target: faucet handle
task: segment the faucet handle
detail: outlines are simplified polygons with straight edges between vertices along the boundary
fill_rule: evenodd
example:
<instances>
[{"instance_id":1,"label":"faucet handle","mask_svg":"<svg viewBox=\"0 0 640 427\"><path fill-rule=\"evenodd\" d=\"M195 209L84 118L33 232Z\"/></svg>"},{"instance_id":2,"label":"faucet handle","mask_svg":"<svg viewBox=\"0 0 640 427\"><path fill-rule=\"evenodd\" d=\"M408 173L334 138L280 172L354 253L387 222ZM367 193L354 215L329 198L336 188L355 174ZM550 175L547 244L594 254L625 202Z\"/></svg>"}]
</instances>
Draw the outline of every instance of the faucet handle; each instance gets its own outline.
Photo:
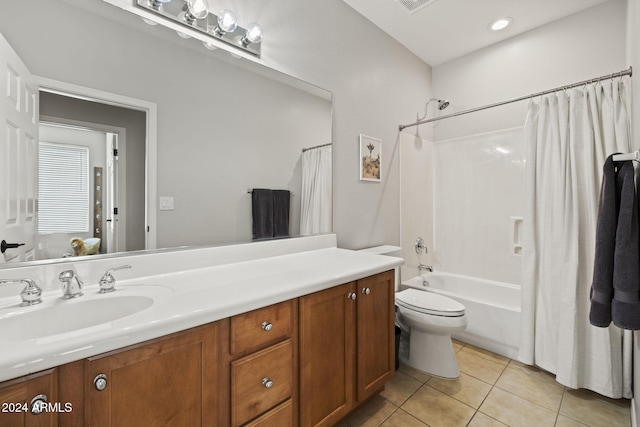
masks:
<instances>
[{"instance_id":1,"label":"faucet handle","mask_svg":"<svg viewBox=\"0 0 640 427\"><path fill-rule=\"evenodd\" d=\"M100 288L99 293L107 293L115 291L115 284L116 280L112 274L114 271L131 268L131 265L125 265L109 269L108 269L100 280L99 283Z\"/></svg>"},{"instance_id":2,"label":"faucet handle","mask_svg":"<svg viewBox=\"0 0 640 427\"><path fill-rule=\"evenodd\" d=\"M26 283L25 288L21 291L20 295L22 300L21 306L29 306L38 304L42 302L41 298L42 290L33 280L29 279L9 279L7 280L0 280L0 284L7 283Z\"/></svg>"}]
</instances>

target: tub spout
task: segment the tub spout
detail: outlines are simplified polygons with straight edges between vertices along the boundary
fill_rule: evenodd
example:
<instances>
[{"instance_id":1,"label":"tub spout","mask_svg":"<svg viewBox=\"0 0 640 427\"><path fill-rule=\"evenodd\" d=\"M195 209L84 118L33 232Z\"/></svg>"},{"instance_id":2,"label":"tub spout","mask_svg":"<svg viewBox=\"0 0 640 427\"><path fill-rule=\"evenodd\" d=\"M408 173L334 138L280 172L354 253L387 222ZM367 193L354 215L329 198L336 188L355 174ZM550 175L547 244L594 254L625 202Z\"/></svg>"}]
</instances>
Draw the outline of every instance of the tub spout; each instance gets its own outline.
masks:
<instances>
[{"instance_id":1,"label":"tub spout","mask_svg":"<svg viewBox=\"0 0 640 427\"><path fill-rule=\"evenodd\" d=\"M425 271L432 272L433 272L433 270L432 266L429 266L419 263L417 267L420 273L421 272Z\"/></svg>"}]
</instances>

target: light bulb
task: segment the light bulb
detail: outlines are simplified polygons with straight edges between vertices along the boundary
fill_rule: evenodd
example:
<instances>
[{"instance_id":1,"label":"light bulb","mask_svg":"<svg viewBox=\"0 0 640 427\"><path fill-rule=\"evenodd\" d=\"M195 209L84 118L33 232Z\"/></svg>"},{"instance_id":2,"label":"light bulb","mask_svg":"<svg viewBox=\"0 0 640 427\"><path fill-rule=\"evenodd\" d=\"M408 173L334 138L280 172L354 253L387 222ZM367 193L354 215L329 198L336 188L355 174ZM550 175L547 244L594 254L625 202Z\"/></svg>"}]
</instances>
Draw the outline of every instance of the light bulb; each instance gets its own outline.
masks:
<instances>
[{"instance_id":1,"label":"light bulb","mask_svg":"<svg viewBox=\"0 0 640 427\"><path fill-rule=\"evenodd\" d=\"M236 29L237 25L237 19L234 13L228 10L222 10L219 14L217 20L217 26L214 30L214 34L220 37L228 32L232 32Z\"/></svg>"},{"instance_id":2,"label":"light bulb","mask_svg":"<svg viewBox=\"0 0 640 427\"><path fill-rule=\"evenodd\" d=\"M242 45L246 47L250 43L261 43L263 36L263 30L261 26L254 22L248 25L245 34L241 40Z\"/></svg>"},{"instance_id":3,"label":"light bulb","mask_svg":"<svg viewBox=\"0 0 640 427\"><path fill-rule=\"evenodd\" d=\"M160 11L164 10L163 9L163 4L169 3L172 0L148 0L148 2L149 6L155 10Z\"/></svg>"},{"instance_id":4,"label":"light bulb","mask_svg":"<svg viewBox=\"0 0 640 427\"><path fill-rule=\"evenodd\" d=\"M207 16L209 12L206 0L187 0L187 10L179 15L182 20L189 25L194 25L196 19L203 19Z\"/></svg>"},{"instance_id":5,"label":"light bulb","mask_svg":"<svg viewBox=\"0 0 640 427\"><path fill-rule=\"evenodd\" d=\"M187 4L189 12L194 18L199 19L203 19L207 16L209 12L208 7L206 0L187 0Z\"/></svg>"}]
</instances>

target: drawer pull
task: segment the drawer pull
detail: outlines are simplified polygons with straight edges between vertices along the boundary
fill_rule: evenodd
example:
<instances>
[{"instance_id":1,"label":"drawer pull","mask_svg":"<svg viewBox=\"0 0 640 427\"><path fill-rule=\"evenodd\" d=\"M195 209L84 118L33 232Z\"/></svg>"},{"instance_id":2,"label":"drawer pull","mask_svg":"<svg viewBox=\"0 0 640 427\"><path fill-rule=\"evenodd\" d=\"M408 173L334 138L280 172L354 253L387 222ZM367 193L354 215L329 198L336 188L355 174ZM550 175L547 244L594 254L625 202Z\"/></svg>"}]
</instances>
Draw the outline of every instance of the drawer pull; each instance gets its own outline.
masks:
<instances>
[{"instance_id":1,"label":"drawer pull","mask_svg":"<svg viewBox=\"0 0 640 427\"><path fill-rule=\"evenodd\" d=\"M371 293L371 289L367 287L368 288L363 288L362 291L363 294L368 295Z\"/></svg>"},{"instance_id":2,"label":"drawer pull","mask_svg":"<svg viewBox=\"0 0 640 427\"><path fill-rule=\"evenodd\" d=\"M96 390L101 391L105 390L107 385L107 376L104 374L98 374L94 379L94 385L96 389Z\"/></svg>"},{"instance_id":3,"label":"drawer pull","mask_svg":"<svg viewBox=\"0 0 640 427\"><path fill-rule=\"evenodd\" d=\"M43 394L37 394L31 401L30 411L33 415L37 415L42 413L43 412L47 409L47 396Z\"/></svg>"},{"instance_id":4,"label":"drawer pull","mask_svg":"<svg viewBox=\"0 0 640 427\"><path fill-rule=\"evenodd\" d=\"M272 380L271 380L267 377L266 377L262 379L262 385L267 389L268 389L272 388L274 384Z\"/></svg>"},{"instance_id":5,"label":"drawer pull","mask_svg":"<svg viewBox=\"0 0 640 427\"><path fill-rule=\"evenodd\" d=\"M273 324L270 323L265 321L264 323L263 321L261 326L264 331L268 332L272 330L273 328Z\"/></svg>"},{"instance_id":6,"label":"drawer pull","mask_svg":"<svg viewBox=\"0 0 640 427\"><path fill-rule=\"evenodd\" d=\"M358 297L357 296L355 292L350 292L349 294L348 292L347 298L350 299L354 300Z\"/></svg>"}]
</instances>

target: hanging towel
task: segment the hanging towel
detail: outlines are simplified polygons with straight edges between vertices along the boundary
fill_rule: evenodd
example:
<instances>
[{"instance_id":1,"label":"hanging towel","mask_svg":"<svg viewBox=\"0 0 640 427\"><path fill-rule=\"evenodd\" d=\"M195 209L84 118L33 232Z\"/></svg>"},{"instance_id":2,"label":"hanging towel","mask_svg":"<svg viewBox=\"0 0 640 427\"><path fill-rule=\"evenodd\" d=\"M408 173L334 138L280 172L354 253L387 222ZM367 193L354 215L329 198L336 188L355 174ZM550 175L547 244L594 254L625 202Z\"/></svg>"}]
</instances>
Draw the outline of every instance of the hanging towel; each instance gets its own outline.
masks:
<instances>
[{"instance_id":1,"label":"hanging towel","mask_svg":"<svg viewBox=\"0 0 640 427\"><path fill-rule=\"evenodd\" d=\"M290 194L290 191L286 190L272 190L273 198L273 237L288 237L289 235Z\"/></svg>"},{"instance_id":2,"label":"hanging towel","mask_svg":"<svg viewBox=\"0 0 640 427\"><path fill-rule=\"evenodd\" d=\"M274 210L273 199L273 192L269 189L260 189L254 188L252 191L252 220L253 224L252 228L253 234L253 240L268 238L272 238L274 234L274 229L273 214Z\"/></svg>"},{"instance_id":3,"label":"hanging towel","mask_svg":"<svg viewBox=\"0 0 640 427\"><path fill-rule=\"evenodd\" d=\"M613 288L612 319L614 324L620 328L634 330L640 330L640 239L634 175L634 168L631 161L617 163L618 169L616 180L616 188L619 195L619 211L616 232L613 277Z\"/></svg>"},{"instance_id":4,"label":"hanging towel","mask_svg":"<svg viewBox=\"0 0 640 427\"><path fill-rule=\"evenodd\" d=\"M589 316L590 323L595 326L606 327L612 322L611 311L611 305L613 290L613 278L615 243L619 205L619 198L616 188L616 168L611 155L604 162L596 231L595 253L593 277L591 292L591 306Z\"/></svg>"}]
</instances>

